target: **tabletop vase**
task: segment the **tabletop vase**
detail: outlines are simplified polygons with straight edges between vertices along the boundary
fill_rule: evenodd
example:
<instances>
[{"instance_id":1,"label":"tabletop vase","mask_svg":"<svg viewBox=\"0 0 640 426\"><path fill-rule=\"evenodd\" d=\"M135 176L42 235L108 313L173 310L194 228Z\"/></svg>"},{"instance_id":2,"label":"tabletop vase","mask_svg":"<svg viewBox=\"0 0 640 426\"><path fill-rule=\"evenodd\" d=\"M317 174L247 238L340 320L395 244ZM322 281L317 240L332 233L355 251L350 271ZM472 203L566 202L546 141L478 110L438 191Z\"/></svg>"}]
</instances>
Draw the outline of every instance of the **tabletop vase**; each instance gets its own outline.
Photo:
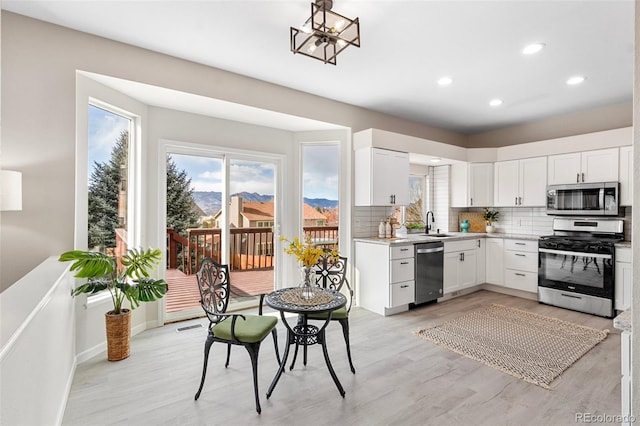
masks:
<instances>
[{"instance_id":1,"label":"tabletop vase","mask_svg":"<svg viewBox=\"0 0 640 426\"><path fill-rule=\"evenodd\" d=\"M304 299L310 299L314 297L314 291L312 281L313 266L304 266L301 268L302 276L302 280L300 285L301 291L300 295Z\"/></svg>"}]
</instances>

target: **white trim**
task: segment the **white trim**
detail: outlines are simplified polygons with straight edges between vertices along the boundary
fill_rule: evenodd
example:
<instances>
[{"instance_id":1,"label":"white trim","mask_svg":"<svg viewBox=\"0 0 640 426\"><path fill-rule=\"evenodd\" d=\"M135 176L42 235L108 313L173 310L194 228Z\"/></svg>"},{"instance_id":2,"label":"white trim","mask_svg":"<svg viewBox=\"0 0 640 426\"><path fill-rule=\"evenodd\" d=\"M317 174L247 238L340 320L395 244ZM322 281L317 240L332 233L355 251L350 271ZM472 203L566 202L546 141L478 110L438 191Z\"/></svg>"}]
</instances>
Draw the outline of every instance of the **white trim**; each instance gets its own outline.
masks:
<instances>
[{"instance_id":1,"label":"white trim","mask_svg":"<svg viewBox=\"0 0 640 426\"><path fill-rule=\"evenodd\" d=\"M107 351L107 345L106 340L94 346L76 355L75 363L81 364ZM149 329L154 328L159 326L156 321L148 321L139 324L131 328L131 337L135 336L140 333Z\"/></svg>"},{"instance_id":2,"label":"white trim","mask_svg":"<svg viewBox=\"0 0 640 426\"><path fill-rule=\"evenodd\" d=\"M70 265L68 265L60 275L56 279L54 283L24 320L20 324L11 335L11 336L2 347L0 350L0 362L11 352L14 345L34 319L39 315L52 299L52 296L59 286L64 280ZM54 260L50 258L45 262Z\"/></svg>"},{"instance_id":3,"label":"white trim","mask_svg":"<svg viewBox=\"0 0 640 426\"><path fill-rule=\"evenodd\" d=\"M74 357L73 363L66 381L64 394L63 395L63 399L59 407L57 416L54 424L61 425L63 421L66 408L71 390L76 369L77 365L77 357Z\"/></svg>"},{"instance_id":4,"label":"white trim","mask_svg":"<svg viewBox=\"0 0 640 426\"><path fill-rule=\"evenodd\" d=\"M85 309L89 309L100 305L106 304L112 301L111 293L107 290L105 290L93 295L87 296L84 306Z\"/></svg>"}]
</instances>

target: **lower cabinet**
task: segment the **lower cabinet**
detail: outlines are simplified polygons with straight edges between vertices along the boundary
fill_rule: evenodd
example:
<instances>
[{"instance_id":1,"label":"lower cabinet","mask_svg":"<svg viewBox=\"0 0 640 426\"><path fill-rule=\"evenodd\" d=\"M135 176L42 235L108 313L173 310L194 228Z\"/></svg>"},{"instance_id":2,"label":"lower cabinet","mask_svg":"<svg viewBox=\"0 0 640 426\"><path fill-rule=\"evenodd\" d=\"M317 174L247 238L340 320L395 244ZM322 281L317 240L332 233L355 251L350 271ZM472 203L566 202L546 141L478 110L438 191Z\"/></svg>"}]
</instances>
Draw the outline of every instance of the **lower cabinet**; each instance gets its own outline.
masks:
<instances>
[{"instance_id":1,"label":"lower cabinet","mask_svg":"<svg viewBox=\"0 0 640 426\"><path fill-rule=\"evenodd\" d=\"M632 252L632 248L616 248L615 253L615 270L614 309L622 311L630 308L631 306L633 281Z\"/></svg>"},{"instance_id":2,"label":"lower cabinet","mask_svg":"<svg viewBox=\"0 0 640 426\"><path fill-rule=\"evenodd\" d=\"M504 284L504 240L501 238L486 238L486 283L503 286Z\"/></svg>"},{"instance_id":3,"label":"lower cabinet","mask_svg":"<svg viewBox=\"0 0 640 426\"><path fill-rule=\"evenodd\" d=\"M477 251L479 239L472 240L467 240L447 242L444 243L444 266L443 293L445 294L460 290L478 284L477 257Z\"/></svg>"},{"instance_id":4,"label":"lower cabinet","mask_svg":"<svg viewBox=\"0 0 640 426\"><path fill-rule=\"evenodd\" d=\"M505 239L504 244L504 287L530 292L537 293L538 267L538 245L537 241L531 240L525 240Z\"/></svg>"},{"instance_id":5,"label":"lower cabinet","mask_svg":"<svg viewBox=\"0 0 640 426\"><path fill-rule=\"evenodd\" d=\"M408 304L415 302L415 272L414 249L413 245L390 246L386 244L371 243L355 241L355 250L356 291L359 296L359 306L381 315L388 315L408 309Z\"/></svg>"}]
</instances>

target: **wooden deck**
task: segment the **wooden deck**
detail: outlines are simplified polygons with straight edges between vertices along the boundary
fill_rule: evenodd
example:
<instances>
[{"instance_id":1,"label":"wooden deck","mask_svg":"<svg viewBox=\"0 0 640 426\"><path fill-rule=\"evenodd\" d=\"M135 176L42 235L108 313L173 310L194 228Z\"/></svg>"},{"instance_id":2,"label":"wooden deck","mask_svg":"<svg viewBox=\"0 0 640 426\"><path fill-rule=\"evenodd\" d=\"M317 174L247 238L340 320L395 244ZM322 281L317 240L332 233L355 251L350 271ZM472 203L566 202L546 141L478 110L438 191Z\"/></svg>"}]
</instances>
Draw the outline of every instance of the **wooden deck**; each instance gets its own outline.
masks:
<instances>
[{"instance_id":1,"label":"wooden deck","mask_svg":"<svg viewBox=\"0 0 640 426\"><path fill-rule=\"evenodd\" d=\"M169 287L166 297L166 312L169 313L191 308L200 307L200 297L197 285L196 275L187 275L177 269L166 269L166 280ZM241 297L252 296L273 291L274 274L272 269L268 270L259 270L231 271L230 276L232 291ZM232 292L232 299L235 297Z\"/></svg>"}]
</instances>

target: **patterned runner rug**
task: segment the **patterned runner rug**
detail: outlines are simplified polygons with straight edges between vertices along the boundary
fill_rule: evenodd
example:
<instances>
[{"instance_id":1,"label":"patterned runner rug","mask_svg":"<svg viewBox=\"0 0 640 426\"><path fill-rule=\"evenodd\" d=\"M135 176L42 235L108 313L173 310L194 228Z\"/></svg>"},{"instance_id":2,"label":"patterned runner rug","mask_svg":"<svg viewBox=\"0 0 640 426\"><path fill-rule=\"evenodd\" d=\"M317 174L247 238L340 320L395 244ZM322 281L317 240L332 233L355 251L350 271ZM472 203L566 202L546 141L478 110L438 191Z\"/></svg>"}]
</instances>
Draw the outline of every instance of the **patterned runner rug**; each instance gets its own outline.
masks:
<instances>
[{"instance_id":1,"label":"patterned runner rug","mask_svg":"<svg viewBox=\"0 0 640 426\"><path fill-rule=\"evenodd\" d=\"M497 304L471 312L455 319L433 327L414 332L417 335L438 345L536 385L549 389L552 381L597 344L606 338L609 330L599 330L521 310Z\"/></svg>"}]
</instances>

